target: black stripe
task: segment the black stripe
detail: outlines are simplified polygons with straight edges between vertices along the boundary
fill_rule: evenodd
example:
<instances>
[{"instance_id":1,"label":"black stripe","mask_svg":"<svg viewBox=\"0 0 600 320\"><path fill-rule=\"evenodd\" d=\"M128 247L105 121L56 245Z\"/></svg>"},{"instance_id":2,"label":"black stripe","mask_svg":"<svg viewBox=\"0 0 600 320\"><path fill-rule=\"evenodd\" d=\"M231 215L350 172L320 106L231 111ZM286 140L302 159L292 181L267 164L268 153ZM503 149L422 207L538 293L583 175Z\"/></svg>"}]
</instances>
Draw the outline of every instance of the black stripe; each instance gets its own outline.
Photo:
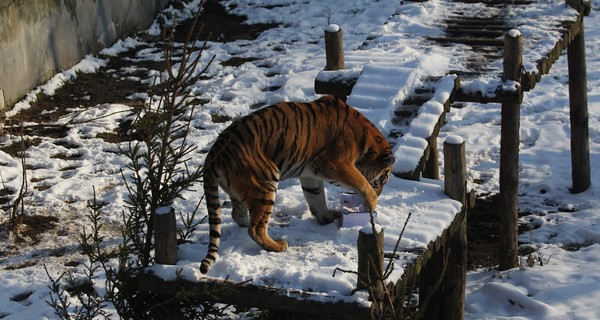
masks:
<instances>
[{"instance_id":1,"label":"black stripe","mask_svg":"<svg viewBox=\"0 0 600 320\"><path fill-rule=\"evenodd\" d=\"M302 187L302 190L309 193L316 195L319 195L321 192L321 188L317 187L318 188L306 188Z\"/></svg>"},{"instance_id":2,"label":"black stripe","mask_svg":"<svg viewBox=\"0 0 600 320\"><path fill-rule=\"evenodd\" d=\"M274 205L274 201L269 199L266 199L257 198L253 199L255 200L261 204L264 205L268 205L272 206Z\"/></svg>"},{"instance_id":3,"label":"black stripe","mask_svg":"<svg viewBox=\"0 0 600 320\"><path fill-rule=\"evenodd\" d=\"M221 237L220 232L214 230L210 230L210 237L213 238L219 238Z\"/></svg>"},{"instance_id":4,"label":"black stripe","mask_svg":"<svg viewBox=\"0 0 600 320\"><path fill-rule=\"evenodd\" d=\"M218 193L216 194L209 193L205 192L205 196L207 199L216 200L214 199L219 199L219 197ZM211 191L213 190L208 190ZM206 188L205 189L206 191Z\"/></svg>"},{"instance_id":5,"label":"black stripe","mask_svg":"<svg viewBox=\"0 0 600 320\"><path fill-rule=\"evenodd\" d=\"M217 217L213 218L209 216L209 219L208 220L210 225L220 224L222 223L221 219Z\"/></svg>"}]
</instances>

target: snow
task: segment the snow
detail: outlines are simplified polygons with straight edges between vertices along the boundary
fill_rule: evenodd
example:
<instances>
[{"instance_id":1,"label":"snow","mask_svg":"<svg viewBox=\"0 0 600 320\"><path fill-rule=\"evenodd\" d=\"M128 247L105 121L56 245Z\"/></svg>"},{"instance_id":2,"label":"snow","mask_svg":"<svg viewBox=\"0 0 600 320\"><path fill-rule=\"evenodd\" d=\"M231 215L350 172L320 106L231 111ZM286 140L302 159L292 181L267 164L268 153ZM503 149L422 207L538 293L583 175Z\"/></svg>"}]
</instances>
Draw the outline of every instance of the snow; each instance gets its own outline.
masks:
<instances>
[{"instance_id":1,"label":"snow","mask_svg":"<svg viewBox=\"0 0 600 320\"><path fill-rule=\"evenodd\" d=\"M335 24L329 24L325 29L326 32L333 33L338 32L340 29L339 25Z\"/></svg>"},{"instance_id":2,"label":"snow","mask_svg":"<svg viewBox=\"0 0 600 320\"><path fill-rule=\"evenodd\" d=\"M216 54L216 61L192 90L194 95L209 102L193 113L190 140L204 151L229 123L212 123L212 113L236 118L252 111L249 106L284 101L305 101L317 98L312 85L325 63L323 32L333 22L343 31L347 67L353 76L363 72L349 100L386 134L393 126L389 120L394 108L424 76L443 76L460 57L449 50L428 47L411 39L416 34L434 36L442 34L440 28L427 23L449 11L447 3L437 0L414 2L350 0L314 1L272 0L265 1L222 0L232 13L248 16L248 23L280 22L281 26L264 32L258 39L222 43L210 42L203 63ZM526 93L521 109L521 140L519 172L520 210L534 213L520 220L533 229L520 236L520 242L535 249L531 263L512 270L479 269L468 273L465 319L600 319L600 230L599 170L600 156L600 1L592 0L592 14L585 18L592 188L579 194L571 194L570 129L566 54L561 57L533 91ZM111 132L120 121L131 120L130 107L122 104L103 104L90 109L76 108L58 124L72 124L65 137L58 141L47 138L27 151L28 178L51 188L30 189L28 209L33 213L59 217L59 229L35 246L22 246L7 238L0 246L0 316L4 319L49 319L56 318L48 304L50 284L43 265L55 279L66 270L82 275L83 266L65 267L67 261L87 261L77 251L77 233L90 228L84 216L95 191L107 215L102 222L108 227L106 236L116 244L127 191L119 172L128 164L116 146L95 137L100 132ZM310 215L297 180L281 182L270 229L273 238L286 238L290 248L284 253L265 252L230 217L230 207L224 206L222 240L219 257L207 275L258 284L310 290L341 299L368 304L365 292L352 293L357 278L351 274L332 274L335 268L356 269L355 245L360 226L337 228L335 224L320 226ZM460 205L444 195L441 180L408 181L392 177L379 198L376 223L385 230L385 250L391 250L409 213L411 217L400 246L404 248L423 248L451 223ZM465 103L447 113L447 123L440 131L440 158L443 162L443 142L466 144L468 184L480 194L498 193L499 169L500 105ZM446 97L443 90L425 105L405 135L396 141L394 170L413 170L426 145L425 139ZM554 40L559 33L526 27L526 19L535 20L540 13L553 15L545 24L556 25L569 14L562 1L551 0L526 6L512 13L524 17L523 27L517 29L525 39L524 67L528 72L537 68L534 63L552 42L528 41L529 37L540 32ZM152 270L165 279L174 279L177 274L191 280L203 277L198 270L207 248L208 227L203 223L193 235L191 243L180 246L177 266L152 266ZM71 69L60 73L27 95L7 116L28 108L39 93L52 94L66 82L76 78L78 72L93 72L107 63L105 58L88 56ZM134 37L120 40L102 53L109 57L128 50L138 50L133 59L160 61L161 47L146 47L144 40ZM22 163L0 150L0 170L4 186L17 190L22 182ZM463 83L463 88L493 96L498 85L513 90L517 84L490 78ZM174 205L177 212L191 212L199 198L199 191L187 191ZM251 57L259 60L236 67L224 67L219 63L234 57ZM200 1L194 1L180 10L169 7L168 12L181 18L189 17ZM340 188L328 186L328 201L332 207L340 206ZM408 252L398 262L393 277L400 277L403 263L415 257ZM129 98L155 103L157 98L140 91ZM159 73L150 69L141 82L151 84ZM199 152L188 165L194 167L202 164L204 154ZM452 3L477 13L480 4ZM451 76L438 85L442 88L454 84ZM147 32L159 34L157 22ZM32 293L20 302L12 297ZM94 286L103 291L102 278ZM136 70L121 70L126 75ZM9 142L17 137L4 137Z\"/></svg>"},{"instance_id":3,"label":"snow","mask_svg":"<svg viewBox=\"0 0 600 320\"><path fill-rule=\"evenodd\" d=\"M513 38L515 38L521 36L521 34L519 30L515 29L511 29L510 31L509 29L508 35Z\"/></svg>"},{"instance_id":4,"label":"snow","mask_svg":"<svg viewBox=\"0 0 600 320\"><path fill-rule=\"evenodd\" d=\"M446 135L445 143L446 143L454 145L459 145L464 143L464 139L462 137L455 135L448 135L447 137Z\"/></svg>"}]
</instances>

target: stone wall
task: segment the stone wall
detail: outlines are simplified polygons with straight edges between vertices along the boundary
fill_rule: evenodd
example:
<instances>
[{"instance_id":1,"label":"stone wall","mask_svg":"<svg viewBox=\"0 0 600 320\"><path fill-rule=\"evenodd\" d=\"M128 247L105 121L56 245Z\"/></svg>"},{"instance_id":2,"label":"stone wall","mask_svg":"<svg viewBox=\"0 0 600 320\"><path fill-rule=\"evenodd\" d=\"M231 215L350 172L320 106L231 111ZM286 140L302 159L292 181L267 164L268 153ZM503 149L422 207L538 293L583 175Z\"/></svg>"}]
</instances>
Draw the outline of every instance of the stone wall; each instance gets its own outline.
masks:
<instances>
[{"instance_id":1,"label":"stone wall","mask_svg":"<svg viewBox=\"0 0 600 320\"><path fill-rule=\"evenodd\" d=\"M166 6L169 0L0 0L0 89L3 93L7 108L11 106L33 88L45 82L56 73L69 68L81 60L86 54L95 53L112 44L117 40L149 27L158 11Z\"/></svg>"}]
</instances>

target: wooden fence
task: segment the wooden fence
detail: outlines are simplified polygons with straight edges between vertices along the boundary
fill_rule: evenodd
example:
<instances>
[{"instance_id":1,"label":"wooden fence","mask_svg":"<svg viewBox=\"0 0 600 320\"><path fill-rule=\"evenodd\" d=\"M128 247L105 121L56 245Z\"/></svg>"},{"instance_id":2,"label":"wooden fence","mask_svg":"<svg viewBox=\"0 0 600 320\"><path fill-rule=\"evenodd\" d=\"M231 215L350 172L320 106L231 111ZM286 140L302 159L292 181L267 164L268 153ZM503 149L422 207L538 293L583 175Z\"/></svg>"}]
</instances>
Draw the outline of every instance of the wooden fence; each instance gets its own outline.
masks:
<instances>
[{"instance_id":1,"label":"wooden fence","mask_svg":"<svg viewBox=\"0 0 600 320\"><path fill-rule=\"evenodd\" d=\"M388 294L400 299L413 292L415 280L420 278L420 307L425 308L425 319L463 319L466 272L466 212L463 205L463 210L457 214L451 225L447 228L419 254L416 260L406 266L404 274L397 282L381 282L377 280L384 265L383 236L383 228L374 234L360 231L357 246L359 255L357 289L373 292L382 292L386 286ZM368 319L378 314L382 309L367 308L359 304L340 301L334 297L325 297L321 294L294 289L266 287L245 283L237 283L222 279L204 278L198 281L180 279L168 281L148 272L139 275L138 284L141 289L167 295L174 295L182 291L193 292L196 298L236 305L261 308L334 319ZM464 204L466 195L465 145L463 139L452 138L444 143L446 194L451 198L460 201ZM156 264L173 264L177 261L176 252L175 212L170 208L162 208L155 215L155 234ZM379 308L387 299L372 304ZM371 261L381 269L373 270Z\"/></svg>"}]
</instances>

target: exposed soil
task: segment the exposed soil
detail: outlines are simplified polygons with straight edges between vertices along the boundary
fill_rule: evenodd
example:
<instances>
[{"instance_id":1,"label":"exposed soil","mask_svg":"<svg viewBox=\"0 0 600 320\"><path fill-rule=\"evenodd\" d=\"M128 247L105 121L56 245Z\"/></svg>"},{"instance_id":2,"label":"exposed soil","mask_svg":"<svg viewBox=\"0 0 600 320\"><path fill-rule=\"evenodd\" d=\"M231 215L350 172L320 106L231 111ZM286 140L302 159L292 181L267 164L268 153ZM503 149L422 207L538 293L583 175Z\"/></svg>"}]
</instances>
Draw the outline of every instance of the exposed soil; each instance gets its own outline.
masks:
<instances>
[{"instance_id":1,"label":"exposed soil","mask_svg":"<svg viewBox=\"0 0 600 320\"><path fill-rule=\"evenodd\" d=\"M467 237L468 247L467 252L468 262L467 262L469 270L492 267L499 264L498 252L499 206L499 195L495 195L488 197L481 197L477 198L475 208L467 210Z\"/></svg>"},{"instance_id":2,"label":"exposed soil","mask_svg":"<svg viewBox=\"0 0 600 320\"><path fill-rule=\"evenodd\" d=\"M61 138L65 136L68 128L52 124L58 119L72 113L73 108L83 109L106 103L120 103L137 108L141 107L142 102L126 98L134 93L146 92L152 96L152 88L130 77L142 77L146 74L122 74L120 70L134 66L141 70L164 70L163 63L148 61L131 61L137 51L145 48L137 48L116 57L111 57L106 67L100 68L97 72L89 74L78 74L77 79L64 85L52 96L41 95L31 108L8 120L8 126L22 122L37 124L25 127L24 134ZM495 266L498 262L497 252L498 228L498 196L477 199L476 207L468 211L468 261L469 269ZM273 24L257 25L244 25L245 18L230 15L215 1L206 1L205 12L200 21L206 25L199 39L205 39L210 32L212 41L232 41L240 39L255 39L262 31L278 26ZM54 228L54 220L50 217L29 217L24 223L28 225L27 236L33 239L39 234ZM185 21L178 27L176 40L183 41L185 35L193 25L193 21ZM102 136L105 140L116 139L123 139L127 124L123 124L122 128L113 135ZM21 150L19 146L9 146L1 148L6 151L12 149L10 153L15 154ZM235 66L248 61L228 61L224 64ZM4 198L7 192L3 191L0 198Z\"/></svg>"},{"instance_id":3,"label":"exposed soil","mask_svg":"<svg viewBox=\"0 0 600 320\"><path fill-rule=\"evenodd\" d=\"M204 7L205 10L199 20L199 23L203 24L203 28L195 28L203 30L198 39L203 40L207 39L218 42L229 42L239 40L251 40L255 39L264 31L279 26L276 24L244 24L246 17L241 16L229 15L229 11L234 8L225 9L217 0L205 0ZM189 31L193 27L194 23L193 18L181 23L177 28L175 38L177 42L184 42L185 38Z\"/></svg>"}]
</instances>

